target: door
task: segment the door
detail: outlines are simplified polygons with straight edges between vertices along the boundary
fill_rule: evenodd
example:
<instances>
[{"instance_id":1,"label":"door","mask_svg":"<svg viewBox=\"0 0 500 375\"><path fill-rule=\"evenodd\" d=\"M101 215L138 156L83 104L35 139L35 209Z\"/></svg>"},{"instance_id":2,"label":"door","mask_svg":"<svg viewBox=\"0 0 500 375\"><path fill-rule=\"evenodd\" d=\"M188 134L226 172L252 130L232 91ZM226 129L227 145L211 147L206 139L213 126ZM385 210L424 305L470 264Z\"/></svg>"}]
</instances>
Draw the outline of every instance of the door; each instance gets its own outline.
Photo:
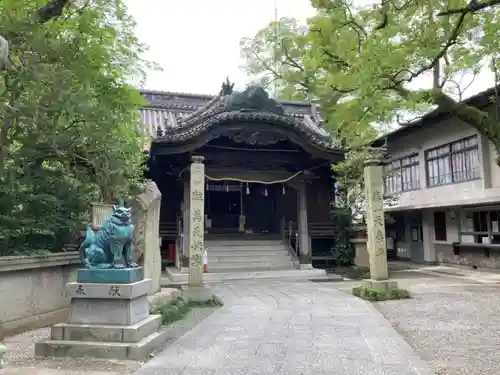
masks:
<instances>
[{"instance_id":1,"label":"door","mask_svg":"<svg viewBox=\"0 0 500 375\"><path fill-rule=\"evenodd\" d=\"M216 189L218 185L213 185L211 190L206 191L205 210L206 208L207 221L206 225L210 233L228 233L237 232L239 228L239 219L241 207L240 202L240 189L239 185L227 185L222 187L222 191Z\"/></svg>"},{"instance_id":2,"label":"door","mask_svg":"<svg viewBox=\"0 0 500 375\"><path fill-rule=\"evenodd\" d=\"M252 193L244 196L244 212L246 216L246 223L245 228L252 231L254 233L279 233L279 217L277 220L276 210L274 188L272 186L262 187L257 186L250 192Z\"/></svg>"},{"instance_id":3,"label":"door","mask_svg":"<svg viewBox=\"0 0 500 375\"><path fill-rule=\"evenodd\" d=\"M422 214L418 212L410 213L409 222L409 233L411 260L418 263L424 262L424 248L423 244L422 221Z\"/></svg>"}]
</instances>

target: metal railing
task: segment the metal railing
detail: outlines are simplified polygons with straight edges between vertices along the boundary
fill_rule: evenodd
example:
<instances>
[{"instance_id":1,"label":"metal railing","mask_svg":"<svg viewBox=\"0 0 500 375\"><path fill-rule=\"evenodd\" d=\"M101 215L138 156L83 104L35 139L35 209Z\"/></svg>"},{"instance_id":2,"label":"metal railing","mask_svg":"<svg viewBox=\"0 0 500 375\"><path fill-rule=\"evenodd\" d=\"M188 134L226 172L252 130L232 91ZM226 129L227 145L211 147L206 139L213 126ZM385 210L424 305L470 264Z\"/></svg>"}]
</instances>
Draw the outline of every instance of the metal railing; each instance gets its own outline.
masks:
<instances>
[{"instance_id":1,"label":"metal railing","mask_svg":"<svg viewBox=\"0 0 500 375\"><path fill-rule=\"evenodd\" d=\"M286 222L286 219L283 218L281 227L282 237L283 244L285 245L289 253L295 260L299 260L299 250L300 252L299 243L299 233L292 221Z\"/></svg>"}]
</instances>

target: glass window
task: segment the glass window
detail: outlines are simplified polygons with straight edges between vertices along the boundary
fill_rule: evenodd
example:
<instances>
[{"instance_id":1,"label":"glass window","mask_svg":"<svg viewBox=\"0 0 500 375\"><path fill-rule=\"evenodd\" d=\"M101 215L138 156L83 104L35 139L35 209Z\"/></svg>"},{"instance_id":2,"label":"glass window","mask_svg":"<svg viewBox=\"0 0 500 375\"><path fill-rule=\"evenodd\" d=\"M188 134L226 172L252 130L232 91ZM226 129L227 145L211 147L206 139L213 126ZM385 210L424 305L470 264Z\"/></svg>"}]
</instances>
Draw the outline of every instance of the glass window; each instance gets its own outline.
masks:
<instances>
[{"instance_id":1,"label":"glass window","mask_svg":"<svg viewBox=\"0 0 500 375\"><path fill-rule=\"evenodd\" d=\"M500 230L499 226L500 216L500 210L465 210L460 213L460 242L465 243L490 244L500 244Z\"/></svg>"},{"instance_id":2,"label":"glass window","mask_svg":"<svg viewBox=\"0 0 500 375\"><path fill-rule=\"evenodd\" d=\"M426 163L428 186L435 186L471 180L479 177L479 161L477 136L473 136L433 149L426 151Z\"/></svg>"},{"instance_id":3,"label":"glass window","mask_svg":"<svg viewBox=\"0 0 500 375\"><path fill-rule=\"evenodd\" d=\"M418 189L420 187L419 180L419 170L418 155L414 154L391 162L386 166L385 173L385 190L386 194L391 194Z\"/></svg>"}]
</instances>

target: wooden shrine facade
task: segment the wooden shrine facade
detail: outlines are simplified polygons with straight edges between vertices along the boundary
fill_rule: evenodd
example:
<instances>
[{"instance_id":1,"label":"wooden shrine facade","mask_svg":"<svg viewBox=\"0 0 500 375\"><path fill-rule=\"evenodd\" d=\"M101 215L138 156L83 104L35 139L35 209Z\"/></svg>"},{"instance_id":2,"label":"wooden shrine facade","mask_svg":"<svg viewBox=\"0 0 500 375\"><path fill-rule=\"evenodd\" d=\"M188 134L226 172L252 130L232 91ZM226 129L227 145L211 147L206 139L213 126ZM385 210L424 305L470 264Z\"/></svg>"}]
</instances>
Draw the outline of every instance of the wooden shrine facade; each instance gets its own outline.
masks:
<instances>
[{"instance_id":1,"label":"wooden shrine facade","mask_svg":"<svg viewBox=\"0 0 500 375\"><path fill-rule=\"evenodd\" d=\"M343 150L337 147L322 127L310 104L301 102L276 102L260 87L249 87L243 92L234 92L227 81L219 94L213 97L187 94L143 92L150 104L142 110L143 121L153 139L150 151L149 172L163 194L160 222L160 234L165 248L176 243L178 266L188 265L188 232L186 227L189 220L189 171L192 155L203 156L205 167L205 235L251 236L256 234L273 236L295 235L302 254L301 263L310 263L311 234L316 233L310 223L318 223L321 228L328 222L333 187L331 164L344 160Z\"/></svg>"}]
</instances>

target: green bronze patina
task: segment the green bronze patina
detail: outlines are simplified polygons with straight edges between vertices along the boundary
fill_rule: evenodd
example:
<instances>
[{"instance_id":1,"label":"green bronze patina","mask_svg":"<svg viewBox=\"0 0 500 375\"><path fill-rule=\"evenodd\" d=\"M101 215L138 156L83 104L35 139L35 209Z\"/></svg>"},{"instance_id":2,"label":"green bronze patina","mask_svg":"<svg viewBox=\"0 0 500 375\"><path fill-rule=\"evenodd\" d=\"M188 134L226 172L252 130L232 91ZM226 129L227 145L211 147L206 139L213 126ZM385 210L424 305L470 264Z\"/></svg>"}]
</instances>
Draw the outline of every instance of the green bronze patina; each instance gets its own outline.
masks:
<instances>
[{"instance_id":1,"label":"green bronze patina","mask_svg":"<svg viewBox=\"0 0 500 375\"><path fill-rule=\"evenodd\" d=\"M245 111L256 111L273 113L278 115L283 116L285 112L283 107L275 100L269 97L268 93L260 86L249 86L242 92L231 91L230 95L227 95L224 101L224 107L228 110L232 111L236 110Z\"/></svg>"},{"instance_id":2,"label":"green bronze patina","mask_svg":"<svg viewBox=\"0 0 500 375\"><path fill-rule=\"evenodd\" d=\"M131 221L131 208L125 208L122 202L119 206L113 206L113 213L111 217L105 221L102 227L96 231L92 228L92 224L89 224L84 241L79 248L80 256L83 264L88 268L112 269L129 268L135 268L139 266L132 261L132 245L134 234L134 227ZM124 258L124 264L119 262Z\"/></svg>"}]
</instances>

